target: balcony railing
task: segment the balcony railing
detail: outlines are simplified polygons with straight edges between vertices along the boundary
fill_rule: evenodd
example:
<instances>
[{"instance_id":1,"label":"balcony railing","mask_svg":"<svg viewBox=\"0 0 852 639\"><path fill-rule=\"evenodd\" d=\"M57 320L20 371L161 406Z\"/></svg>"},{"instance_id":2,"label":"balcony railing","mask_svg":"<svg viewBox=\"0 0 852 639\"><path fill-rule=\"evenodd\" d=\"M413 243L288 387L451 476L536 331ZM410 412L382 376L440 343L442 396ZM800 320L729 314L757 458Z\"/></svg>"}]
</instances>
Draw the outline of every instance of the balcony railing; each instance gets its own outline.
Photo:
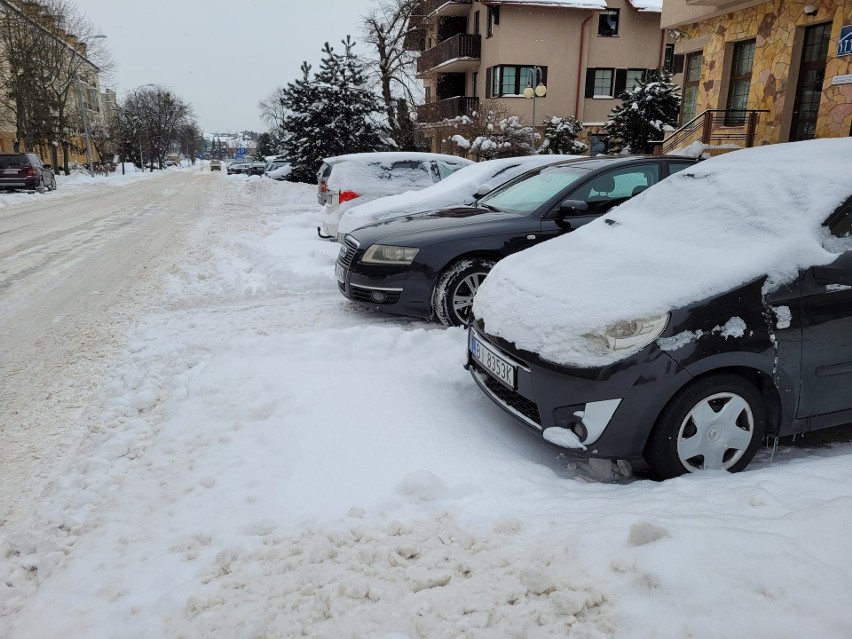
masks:
<instances>
[{"instance_id":1,"label":"balcony railing","mask_svg":"<svg viewBox=\"0 0 852 639\"><path fill-rule=\"evenodd\" d=\"M426 51L420 56L417 62L417 71L419 75L439 67L446 66L448 72L456 69L449 68L452 61L478 61L481 55L481 36L473 34L457 34Z\"/></svg>"},{"instance_id":2,"label":"balcony railing","mask_svg":"<svg viewBox=\"0 0 852 639\"><path fill-rule=\"evenodd\" d=\"M657 145L659 152L665 154L697 142L712 146L733 145L737 147L750 147L754 145L755 134L761 113L767 113L767 110L707 110L684 125Z\"/></svg>"},{"instance_id":3,"label":"balcony railing","mask_svg":"<svg viewBox=\"0 0 852 639\"><path fill-rule=\"evenodd\" d=\"M424 0L422 4L422 15L427 16L440 10L440 15L466 15L470 5L472 4L472 0Z\"/></svg>"},{"instance_id":4,"label":"balcony railing","mask_svg":"<svg viewBox=\"0 0 852 639\"><path fill-rule=\"evenodd\" d=\"M471 97L454 97L418 106L417 111L418 122L421 124L433 124L437 123L460 116L470 116L479 108L479 99Z\"/></svg>"}]
</instances>

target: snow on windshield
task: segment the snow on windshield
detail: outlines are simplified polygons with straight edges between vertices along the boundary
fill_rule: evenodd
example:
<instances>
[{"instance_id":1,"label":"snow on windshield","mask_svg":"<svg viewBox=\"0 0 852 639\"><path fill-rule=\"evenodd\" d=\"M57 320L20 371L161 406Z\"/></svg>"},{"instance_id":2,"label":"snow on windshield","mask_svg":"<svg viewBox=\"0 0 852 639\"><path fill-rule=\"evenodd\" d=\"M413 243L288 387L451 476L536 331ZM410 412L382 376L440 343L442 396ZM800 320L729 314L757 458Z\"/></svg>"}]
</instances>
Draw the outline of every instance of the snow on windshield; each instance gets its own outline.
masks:
<instances>
[{"instance_id":1,"label":"snow on windshield","mask_svg":"<svg viewBox=\"0 0 852 639\"><path fill-rule=\"evenodd\" d=\"M342 233L347 233L363 226L395 217L399 217L415 213L458 205L472 204L475 200L475 194L482 185L489 184L493 187L498 186L528 170L551 163L581 157L566 155L537 155L491 160L466 166L436 184L419 191L411 191L371 201L346 211L342 217L338 229Z\"/></svg>"},{"instance_id":2,"label":"snow on windshield","mask_svg":"<svg viewBox=\"0 0 852 639\"><path fill-rule=\"evenodd\" d=\"M555 363L582 366L604 365L626 355L595 351L584 335L599 334L615 321L638 319L660 314L720 293L766 274L775 284L792 279L802 267L831 262L835 255L825 248L826 230L821 226L826 217L852 193L852 138L807 141L747 149L712 158L666 179L596 221L573 232L504 259L498 263L478 292L473 305L476 316L485 320L487 331Z\"/></svg>"}]
</instances>

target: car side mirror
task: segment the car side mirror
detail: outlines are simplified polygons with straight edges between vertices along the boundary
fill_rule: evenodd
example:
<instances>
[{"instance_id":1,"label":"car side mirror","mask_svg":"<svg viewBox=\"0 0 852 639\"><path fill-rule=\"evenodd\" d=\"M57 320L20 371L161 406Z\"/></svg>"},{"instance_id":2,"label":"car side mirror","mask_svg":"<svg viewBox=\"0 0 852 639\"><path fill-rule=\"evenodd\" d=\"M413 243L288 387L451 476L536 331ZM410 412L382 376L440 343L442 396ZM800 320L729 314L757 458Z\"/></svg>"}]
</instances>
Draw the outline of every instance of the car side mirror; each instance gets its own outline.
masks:
<instances>
[{"instance_id":1,"label":"car side mirror","mask_svg":"<svg viewBox=\"0 0 852 639\"><path fill-rule=\"evenodd\" d=\"M852 249L843 253L831 263L826 265L813 267L812 271L814 279L830 284L834 284L852 286Z\"/></svg>"},{"instance_id":2,"label":"car side mirror","mask_svg":"<svg viewBox=\"0 0 852 639\"><path fill-rule=\"evenodd\" d=\"M474 194L474 198L478 199L486 195L495 189L493 186L485 184L480 186L478 190Z\"/></svg>"},{"instance_id":3,"label":"car side mirror","mask_svg":"<svg viewBox=\"0 0 852 639\"><path fill-rule=\"evenodd\" d=\"M42 166L47 169L52 169L52 165L44 162Z\"/></svg>"},{"instance_id":4,"label":"car side mirror","mask_svg":"<svg viewBox=\"0 0 852 639\"><path fill-rule=\"evenodd\" d=\"M580 215L588 214L589 209L588 204L584 201L580 200L567 199L562 201L559 207L559 216Z\"/></svg>"}]
</instances>

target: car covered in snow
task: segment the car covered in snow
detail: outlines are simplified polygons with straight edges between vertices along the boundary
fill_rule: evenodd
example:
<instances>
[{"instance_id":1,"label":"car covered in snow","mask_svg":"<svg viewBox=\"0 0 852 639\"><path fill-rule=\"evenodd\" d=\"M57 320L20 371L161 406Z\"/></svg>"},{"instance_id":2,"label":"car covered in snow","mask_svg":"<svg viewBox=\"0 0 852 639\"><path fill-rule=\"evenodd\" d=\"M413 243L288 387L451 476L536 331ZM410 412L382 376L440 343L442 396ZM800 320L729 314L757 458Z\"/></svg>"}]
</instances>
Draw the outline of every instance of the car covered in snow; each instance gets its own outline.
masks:
<instances>
[{"instance_id":1,"label":"car covered in snow","mask_svg":"<svg viewBox=\"0 0 852 639\"><path fill-rule=\"evenodd\" d=\"M317 174L317 201L324 206L321 216L321 225L317 232L323 237L336 239L340 217L347 210L363 203L390 195L426 188L440 181L465 166L472 164L470 160L450 155L410 152L387 152L354 154L325 158Z\"/></svg>"},{"instance_id":2,"label":"car covered in snow","mask_svg":"<svg viewBox=\"0 0 852 639\"><path fill-rule=\"evenodd\" d=\"M462 205L385 220L356 229L345 236L335 267L339 291L352 301L389 313L437 319L446 325L464 325L468 323L472 300L478 287L495 264L506 256L579 228L673 173L691 166L697 161L693 158L672 156L626 156L567 160L530 170L479 199L474 205Z\"/></svg>"},{"instance_id":3,"label":"car covered in snow","mask_svg":"<svg viewBox=\"0 0 852 639\"><path fill-rule=\"evenodd\" d=\"M507 258L496 265L477 292L469 332L467 366L479 387L498 405L549 442L591 457L642 461L663 478L703 469L738 471L746 467L763 440L852 422L852 138L780 144L735 151L700 163L669 178L578 231Z\"/></svg>"},{"instance_id":4,"label":"car covered in snow","mask_svg":"<svg viewBox=\"0 0 852 639\"><path fill-rule=\"evenodd\" d=\"M581 156L557 155L530 155L490 160L463 167L438 183L421 190L388 196L356 206L343 213L338 228L338 238L340 242L346 234L359 227L397 217L459 205L469 205L495 188L531 169L569 159L575 159Z\"/></svg>"}]
</instances>

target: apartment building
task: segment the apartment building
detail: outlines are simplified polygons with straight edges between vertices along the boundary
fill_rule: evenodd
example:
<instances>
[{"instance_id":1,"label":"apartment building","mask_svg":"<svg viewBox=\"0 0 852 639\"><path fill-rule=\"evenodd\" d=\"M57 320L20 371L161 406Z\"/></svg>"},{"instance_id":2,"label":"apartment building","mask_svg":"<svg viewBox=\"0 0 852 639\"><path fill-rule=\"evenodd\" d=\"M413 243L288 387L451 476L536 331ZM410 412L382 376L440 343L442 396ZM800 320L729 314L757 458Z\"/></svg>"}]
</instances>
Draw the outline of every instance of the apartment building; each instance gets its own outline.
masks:
<instances>
[{"instance_id":1,"label":"apartment building","mask_svg":"<svg viewBox=\"0 0 852 639\"><path fill-rule=\"evenodd\" d=\"M432 150L450 150L441 139L442 121L479 111L485 102L494 99L529 125L535 108L535 125L540 128L546 116L573 116L582 122L593 152L604 149L606 135L600 128L619 101L616 96L635 85L649 69L657 69L672 61L674 47L659 26L662 0L425 0L421 6L418 75L425 88L425 104L418 109L418 125L432 140ZM546 90L544 97L524 98L524 88L541 84Z\"/></svg>"},{"instance_id":2,"label":"apartment building","mask_svg":"<svg viewBox=\"0 0 852 639\"><path fill-rule=\"evenodd\" d=\"M666 141L663 151L699 140L708 144L732 143L745 146L827 137L852 136L852 0L790 0L767 2L728 0L665 0L660 24L671 31L675 39L675 52L685 57L681 122L684 128Z\"/></svg>"},{"instance_id":3,"label":"apartment building","mask_svg":"<svg viewBox=\"0 0 852 639\"><path fill-rule=\"evenodd\" d=\"M79 128L79 133L70 139L69 160L82 163L86 161L85 149L84 118L91 132L105 125L99 74L100 70L87 56L87 43L78 39L74 34L66 32L44 5L34 0L0 0L0 28L24 29L29 28L36 30L39 37L51 38L67 48L68 68L76 70L76 76L70 89L66 111ZM60 163L55 145L38 146L45 141L19 140L15 111L7 104L0 103L0 152L31 150L40 153L45 161L55 165ZM0 50L0 74L9 73L4 52ZM96 150L93 148L94 160L99 161Z\"/></svg>"}]
</instances>

